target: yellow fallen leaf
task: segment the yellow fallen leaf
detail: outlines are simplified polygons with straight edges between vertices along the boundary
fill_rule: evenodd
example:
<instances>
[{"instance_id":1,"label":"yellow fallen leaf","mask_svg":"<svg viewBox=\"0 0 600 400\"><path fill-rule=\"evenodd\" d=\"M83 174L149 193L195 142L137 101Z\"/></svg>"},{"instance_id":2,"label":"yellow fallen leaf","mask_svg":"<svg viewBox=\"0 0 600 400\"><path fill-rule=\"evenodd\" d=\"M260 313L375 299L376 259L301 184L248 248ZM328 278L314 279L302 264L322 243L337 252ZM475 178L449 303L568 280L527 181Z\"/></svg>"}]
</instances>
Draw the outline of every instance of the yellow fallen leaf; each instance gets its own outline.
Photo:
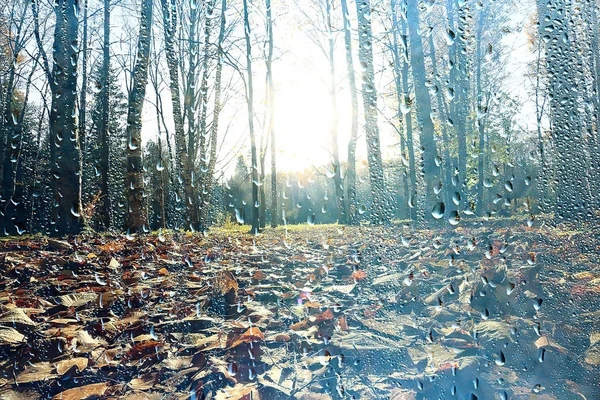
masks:
<instances>
[{"instance_id":1,"label":"yellow fallen leaf","mask_svg":"<svg viewBox=\"0 0 600 400\"><path fill-rule=\"evenodd\" d=\"M582 272L574 274L574 278L578 280L586 280L593 279L594 277L594 276L591 272L587 271L583 271L585 272Z\"/></svg>"}]
</instances>

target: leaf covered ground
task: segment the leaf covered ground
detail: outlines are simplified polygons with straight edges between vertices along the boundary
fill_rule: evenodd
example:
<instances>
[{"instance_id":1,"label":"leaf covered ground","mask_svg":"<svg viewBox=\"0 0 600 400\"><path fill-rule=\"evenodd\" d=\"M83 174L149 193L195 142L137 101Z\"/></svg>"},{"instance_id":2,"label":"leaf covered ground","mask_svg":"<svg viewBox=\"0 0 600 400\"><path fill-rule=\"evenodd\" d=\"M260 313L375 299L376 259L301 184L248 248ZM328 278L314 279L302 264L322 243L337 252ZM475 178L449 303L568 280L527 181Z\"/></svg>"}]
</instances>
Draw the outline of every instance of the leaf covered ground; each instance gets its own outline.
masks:
<instances>
[{"instance_id":1,"label":"leaf covered ground","mask_svg":"<svg viewBox=\"0 0 600 400\"><path fill-rule=\"evenodd\" d=\"M570 230L513 221L509 224L479 223L452 229L415 229L402 225L383 227L308 226L269 230L255 237L239 231L214 230L207 235L174 233L134 237L86 234L62 240L42 238L12 239L0 241L0 398L107 399L334 399L349 398L372 399L596 399L600 398L600 293L599 240L593 229Z\"/></svg>"}]
</instances>

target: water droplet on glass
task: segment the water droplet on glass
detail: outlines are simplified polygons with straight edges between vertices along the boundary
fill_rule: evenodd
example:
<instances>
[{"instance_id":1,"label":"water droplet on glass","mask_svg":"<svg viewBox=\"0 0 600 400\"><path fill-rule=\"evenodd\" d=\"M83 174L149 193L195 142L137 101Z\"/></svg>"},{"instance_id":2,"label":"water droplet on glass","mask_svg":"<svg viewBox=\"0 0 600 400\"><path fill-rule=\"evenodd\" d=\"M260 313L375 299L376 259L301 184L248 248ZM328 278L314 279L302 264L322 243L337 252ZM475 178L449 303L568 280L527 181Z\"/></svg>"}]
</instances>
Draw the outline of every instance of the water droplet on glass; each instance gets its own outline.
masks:
<instances>
[{"instance_id":1,"label":"water droplet on glass","mask_svg":"<svg viewBox=\"0 0 600 400\"><path fill-rule=\"evenodd\" d=\"M439 219L443 218L445 211L445 206L443 202L438 202L433 208L431 212L431 214L435 219Z\"/></svg>"}]
</instances>

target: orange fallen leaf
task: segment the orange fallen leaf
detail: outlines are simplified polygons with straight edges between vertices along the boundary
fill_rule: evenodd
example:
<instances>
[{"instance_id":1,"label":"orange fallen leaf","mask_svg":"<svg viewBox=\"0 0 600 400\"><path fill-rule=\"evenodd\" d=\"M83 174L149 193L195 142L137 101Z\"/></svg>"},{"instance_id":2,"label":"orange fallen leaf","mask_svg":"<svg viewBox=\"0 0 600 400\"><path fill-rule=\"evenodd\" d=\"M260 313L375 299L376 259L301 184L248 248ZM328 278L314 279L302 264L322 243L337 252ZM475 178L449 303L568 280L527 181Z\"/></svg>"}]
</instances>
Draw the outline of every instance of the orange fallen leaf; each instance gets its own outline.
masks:
<instances>
[{"instance_id":1,"label":"orange fallen leaf","mask_svg":"<svg viewBox=\"0 0 600 400\"><path fill-rule=\"evenodd\" d=\"M251 343L261 341L263 341L265 337L263 333L258 329L260 328L252 327L245 332L240 335L234 334L230 334L228 338L228 342L227 347L234 348L243 343Z\"/></svg>"},{"instance_id":2,"label":"orange fallen leaf","mask_svg":"<svg viewBox=\"0 0 600 400\"><path fill-rule=\"evenodd\" d=\"M351 278L357 281L359 281L365 279L367 276L366 272L365 272L362 270L357 270L353 272L352 271Z\"/></svg>"},{"instance_id":3,"label":"orange fallen leaf","mask_svg":"<svg viewBox=\"0 0 600 400\"><path fill-rule=\"evenodd\" d=\"M275 337L275 341L280 342L287 342L291 340L291 338L289 335L285 334L279 334Z\"/></svg>"},{"instance_id":4,"label":"orange fallen leaf","mask_svg":"<svg viewBox=\"0 0 600 400\"><path fill-rule=\"evenodd\" d=\"M163 346L163 344L157 341L151 340L150 341L142 342L135 345L127 352L123 360L126 361L137 360L142 358L147 355L151 355L156 356L157 347L158 348Z\"/></svg>"},{"instance_id":5,"label":"orange fallen leaf","mask_svg":"<svg viewBox=\"0 0 600 400\"><path fill-rule=\"evenodd\" d=\"M349 330L349 327L347 323L346 317L342 316L340 316L338 322L339 320L339 326L342 331L346 331Z\"/></svg>"},{"instance_id":6,"label":"orange fallen leaf","mask_svg":"<svg viewBox=\"0 0 600 400\"><path fill-rule=\"evenodd\" d=\"M326 311L316 316L314 321L313 322L314 324L318 324L324 321L326 321L334 319L333 313L332 313L330 309L327 309Z\"/></svg>"},{"instance_id":7,"label":"orange fallen leaf","mask_svg":"<svg viewBox=\"0 0 600 400\"><path fill-rule=\"evenodd\" d=\"M240 339L247 341L253 341L264 340L265 336L264 335L260 330L259 328L255 327L251 327L244 333L240 336Z\"/></svg>"},{"instance_id":8,"label":"orange fallen leaf","mask_svg":"<svg viewBox=\"0 0 600 400\"><path fill-rule=\"evenodd\" d=\"M256 270L253 275L252 278L257 281L261 281L266 279L267 277L267 275L263 272L259 270Z\"/></svg>"},{"instance_id":9,"label":"orange fallen leaf","mask_svg":"<svg viewBox=\"0 0 600 400\"><path fill-rule=\"evenodd\" d=\"M309 325L309 321L308 320L304 320L297 323L293 324L289 327L291 330L298 331L303 329Z\"/></svg>"},{"instance_id":10,"label":"orange fallen leaf","mask_svg":"<svg viewBox=\"0 0 600 400\"><path fill-rule=\"evenodd\" d=\"M169 274L168 270L164 267L162 268L158 271L159 276L160 275L165 276Z\"/></svg>"}]
</instances>

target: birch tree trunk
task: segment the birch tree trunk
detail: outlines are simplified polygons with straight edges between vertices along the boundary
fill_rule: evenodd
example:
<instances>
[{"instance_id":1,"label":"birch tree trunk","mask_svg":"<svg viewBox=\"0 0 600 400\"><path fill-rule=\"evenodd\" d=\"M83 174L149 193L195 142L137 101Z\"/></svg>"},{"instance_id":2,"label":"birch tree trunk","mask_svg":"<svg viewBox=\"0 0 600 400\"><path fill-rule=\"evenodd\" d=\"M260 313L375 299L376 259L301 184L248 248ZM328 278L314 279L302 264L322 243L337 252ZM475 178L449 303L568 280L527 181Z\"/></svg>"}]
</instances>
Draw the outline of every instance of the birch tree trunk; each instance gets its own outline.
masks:
<instances>
[{"instance_id":1,"label":"birch tree trunk","mask_svg":"<svg viewBox=\"0 0 600 400\"><path fill-rule=\"evenodd\" d=\"M342 179L338 139L339 119L337 103L336 88L336 78L335 59L334 55L335 49L335 40L332 23L332 7L331 0L325 0L326 21L327 25L328 45L328 57L330 73L330 95L332 115L332 121L330 129L331 150L333 173L334 192L336 197L336 204L341 216L341 223L346 223L346 218L344 204L344 189Z\"/></svg>"},{"instance_id":2,"label":"birch tree trunk","mask_svg":"<svg viewBox=\"0 0 600 400\"><path fill-rule=\"evenodd\" d=\"M426 86L427 82L423 50L422 39L419 32L419 19L418 0L408 0L406 12L409 34L410 50L411 56L410 60L415 92L416 108L417 119L420 127L420 143L422 150L421 163L424 174L425 194L425 218L430 218L432 214L430 212L438 202L434 193L434 187L438 182L439 167L436 165L438 156L435 142L434 141L434 126L431 117L432 112L431 101L428 90Z\"/></svg>"},{"instance_id":3,"label":"birch tree trunk","mask_svg":"<svg viewBox=\"0 0 600 400\"><path fill-rule=\"evenodd\" d=\"M478 178L476 204L476 215L481 217L484 210L484 168L485 154L484 150L485 146L485 126L486 118L484 110L486 108L483 103L482 78L481 67L482 59L481 44L486 14L485 9L482 9L479 16L477 29L476 44L476 79L477 101L477 125L479 134L478 155L478 166L477 168Z\"/></svg>"},{"instance_id":4,"label":"birch tree trunk","mask_svg":"<svg viewBox=\"0 0 600 400\"><path fill-rule=\"evenodd\" d=\"M176 155L178 162L179 172L183 180L184 192L183 198L185 203L187 221L191 230L198 230L198 199L196 187L194 183L194 178L192 154L186 140L181 107L179 76L179 69L176 56L175 37L177 29L177 7L175 1L161 0L163 13L164 32L165 40L165 49L169 71L170 81L170 88L172 104L175 133Z\"/></svg>"},{"instance_id":5,"label":"birch tree trunk","mask_svg":"<svg viewBox=\"0 0 600 400\"><path fill-rule=\"evenodd\" d=\"M128 191L128 227L131 232L138 232L145 228L146 220L143 204L144 192L144 182L141 145L142 140L141 135L142 122L141 118L148 79L148 75L153 5L153 0L142 0L140 28L136 63L133 72L132 86L128 102L127 129L128 142L127 151L127 167L126 184Z\"/></svg>"},{"instance_id":6,"label":"birch tree trunk","mask_svg":"<svg viewBox=\"0 0 600 400\"><path fill-rule=\"evenodd\" d=\"M408 61L408 48L403 48L401 56L398 41L398 31L401 29L400 33L404 39L407 37L406 24L403 19L400 27L399 25L395 0L391 0L392 20L393 25L392 30L395 75L395 79L398 101L398 115L399 121L402 121L404 113L406 114L403 125L406 138L406 143L404 143L404 138L400 138L404 157L404 146L408 154L408 173L405 192L406 200L406 205L408 208L407 216L413 221L417 219L417 210L414 201L417 192L416 169L414 150L412 115L410 111L410 102L408 79L409 72ZM404 44L408 45L407 40ZM402 70L399 69L402 64Z\"/></svg>"},{"instance_id":7,"label":"birch tree trunk","mask_svg":"<svg viewBox=\"0 0 600 400\"><path fill-rule=\"evenodd\" d=\"M467 121L469 110L469 101L470 85L469 68L468 45L469 35L467 23L468 18L467 13L466 4L460 4L459 0L454 0L458 14L457 32L453 46L454 56L454 68L455 72L453 85L454 95L454 107L455 111L454 120L458 144L459 184L461 190L466 188L467 172L467 160L468 156L466 143L467 139Z\"/></svg>"},{"instance_id":8,"label":"birch tree trunk","mask_svg":"<svg viewBox=\"0 0 600 400\"><path fill-rule=\"evenodd\" d=\"M446 208L449 212L456 208L459 204L454 204L454 199L459 200L461 195L452 193L454 186L452 182L452 167L449 149L450 143L447 126L447 107L442 90L438 88L436 97L442 134L444 158L443 166L444 186L444 196ZM434 76L437 77L438 73L437 62L433 37L430 33L429 37L430 57L432 65L432 71Z\"/></svg>"},{"instance_id":9,"label":"birch tree trunk","mask_svg":"<svg viewBox=\"0 0 600 400\"><path fill-rule=\"evenodd\" d=\"M88 49L88 0L84 0L83 16L82 43L83 44L82 51L82 83L80 96L79 113L79 127L82 157L84 163L86 160L86 122L87 100L87 84L88 78L87 71ZM85 188L86 183L84 180L81 185Z\"/></svg>"},{"instance_id":10,"label":"birch tree trunk","mask_svg":"<svg viewBox=\"0 0 600 400\"><path fill-rule=\"evenodd\" d=\"M371 20L371 7L370 0L356 0L359 41L359 59L364 70L363 75L362 91L365 120L365 133L367 145L369 172L372 199L371 214L371 222L375 224L382 224L388 220L388 215L386 191L380 145L379 127L378 126L377 91L375 87L373 58Z\"/></svg>"},{"instance_id":11,"label":"birch tree trunk","mask_svg":"<svg viewBox=\"0 0 600 400\"><path fill-rule=\"evenodd\" d=\"M217 159L217 147L219 123L220 113L222 109L221 99L222 73L224 52L222 47L225 36L227 0L222 0L221 4L220 27L217 45L217 61L214 85L215 89L213 112L213 118L211 127L210 142L210 156L208 164L208 169L205 179L205 183L206 201L202 203L201 211L201 225L202 229L207 229L209 221L209 206L213 200L213 188L215 168Z\"/></svg>"},{"instance_id":12,"label":"birch tree trunk","mask_svg":"<svg viewBox=\"0 0 600 400\"><path fill-rule=\"evenodd\" d=\"M110 199L109 182L110 155L109 128L110 84L109 80L110 66L110 0L104 0L104 29L103 60L101 78L103 83L102 90L102 102L100 124L99 128L101 144L100 167L101 165L101 180L100 187L102 199L102 206L100 218L101 226L105 229L111 228L111 220L112 208Z\"/></svg>"},{"instance_id":13,"label":"birch tree trunk","mask_svg":"<svg viewBox=\"0 0 600 400\"><path fill-rule=\"evenodd\" d=\"M348 223L353 224L357 223L356 186L356 148L358 132L358 98L352 48L351 28L349 18L349 13L346 0L341 0L341 4L344 28L344 36L348 81L351 99L351 126L350 139L348 145L347 169L345 178L346 182L346 218Z\"/></svg>"},{"instance_id":14,"label":"birch tree trunk","mask_svg":"<svg viewBox=\"0 0 600 400\"><path fill-rule=\"evenodd\" d=\"M258 159L256 141L254 126L254 110L253 103L254 99L253 86L252 63L252 58L251 51L252 47L250 38L251 30L249 22L248 7L248 0L243 0L243 8L244 28L246 48L246 58L248 81L247 96L248 123L251 142L251 159L252 197L252 222L251 233L258 234L260 225L259 218L259 198L258 187L259 183L258 166Z\"/></svg>"},{"instance_id":15,"label":"birch tree trunk","mask_svg":"<svg viewBox=\"0 0 600 400\"><path fill-rule=\"evenodd\" d=\"M273 39L273 24L271 4L271 0L265 0L266 8L267 26L268 48L266 61L267 75L267 85L268 89L267 96L267 104L269 116L268 125L268 134L270 138L271 162L271 227L277 227L279 218L278 208L277 185L276 141L275 130L275 94L272 69L273 49L274 44Z\"/></svg>"}]
</instances>

